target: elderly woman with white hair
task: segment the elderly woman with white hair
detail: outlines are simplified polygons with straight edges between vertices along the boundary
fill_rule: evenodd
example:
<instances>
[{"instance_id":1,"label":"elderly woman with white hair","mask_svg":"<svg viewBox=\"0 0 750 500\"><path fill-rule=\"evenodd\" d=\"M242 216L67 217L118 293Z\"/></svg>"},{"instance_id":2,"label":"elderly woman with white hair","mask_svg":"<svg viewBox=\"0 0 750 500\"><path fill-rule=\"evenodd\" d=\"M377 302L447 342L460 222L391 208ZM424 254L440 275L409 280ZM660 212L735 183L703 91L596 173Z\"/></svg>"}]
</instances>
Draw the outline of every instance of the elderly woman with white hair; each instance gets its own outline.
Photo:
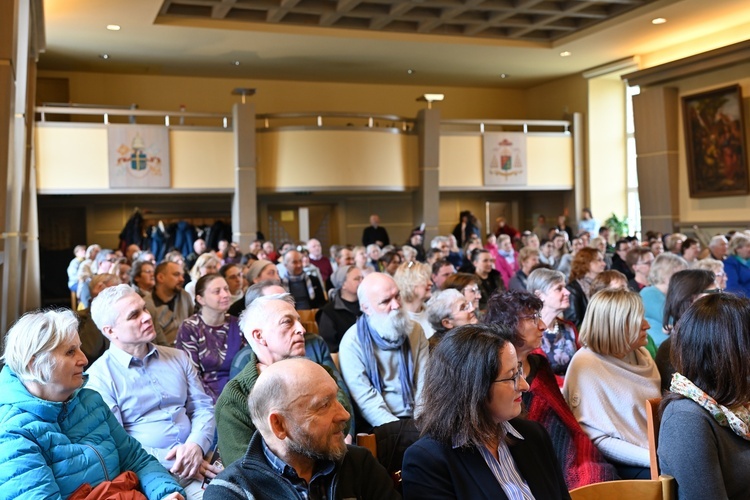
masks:
<instances>
[{"instance_id":1,"label":"elderly woman with white hair","mask_svg":"<svg viewBox=\"0 0 750 500\"><path fill-rule=\"evenodd\" d=\"M726 291L734 293L741 296L750 297L750 236L744 232L736 232L729 242L728 257L723 261L727 279L727 284Z\"/></svg>"},{"instance_id":2,"label":"elderly woman with white hair","mask_svg":"<svg viewBox=\"0 0 750 500\"><path fill-rule=\"evenodd\" d=\"M424 263L414 262L405 262L396 269L393 277L398 287L400 293L402 306L412 320L418 323L422 328L425 334L428 339L433 335L433 330L431 325L427 318L427 313L425 307L425 302L430 299L432 287L431 274L431 270L430 266Z\"/></svg>"},{"instance_id":3,"label":"elderly woman with white hair","mask_svg":"<svg viewBox=\"0 0 750 500\"><path fill-rule=\"evenodd\" d=\"M658 349L659 345L668 337L667 333L662 326L664 309L666 302L666 295L672 275L688 268L687 262L680 256L669 252L665 252L657 256L651 265L648 279L651 285L643 288L640 292L645 310L645 317L650 325L648 334L653 343L653 347L649 346L650 350Z\"/></svg>"},{"instance_id":4,"label":"elderly woman with white hair","mask_svg":"<svg viewBox=\"0 0 750 500\"><path fill-rule=\"evenodd\" d=\"M547 326L542 335L541 348L546 355L553 371L558 379L558 383L561 385L571 359L577 349L578 334L574 324L563 319L562 315L568 308L570 304L570 293L565 284L565 275L560 271L543 268L538 268L529 275L527 283L527 289L544 303L540 313L543 323Z\"/></svg>"},{"instance_id":5,"label":"elderly woman with white hair","mask_svg":"<svg viewBox=\"0 0 750 500\"><path fill-rule=\"evenodd\" d=\"M0 394L0 481L2 498L67 498L84 485L95 486L129 472L123 476L131 490L138 488L150 499L183 499L183 491L156 459L144 451L138 441L128 435L97 392L83 388L85 380L83 371L87 361L82 351L77 329L79 321L71 311L49 311L27 313L7 332L3 360L6 365L0 374L0 380L3 390Z\"/></svg>"},{"instance_id":6,"label":"elderly woman with white hair","mask_svg":"<svg viewBox=\"0 0 750 500\"><path fill-rule=\"evenodd\" d=\"M434 332L430 340L430 349L434 348L446 332L456 327L468 324L477 324L478 322L473 302L467 300L465 296L458 290L454 289L446 289L446 290L435 292L426 305L427 318Z\"/></svg>"}]
</instances>

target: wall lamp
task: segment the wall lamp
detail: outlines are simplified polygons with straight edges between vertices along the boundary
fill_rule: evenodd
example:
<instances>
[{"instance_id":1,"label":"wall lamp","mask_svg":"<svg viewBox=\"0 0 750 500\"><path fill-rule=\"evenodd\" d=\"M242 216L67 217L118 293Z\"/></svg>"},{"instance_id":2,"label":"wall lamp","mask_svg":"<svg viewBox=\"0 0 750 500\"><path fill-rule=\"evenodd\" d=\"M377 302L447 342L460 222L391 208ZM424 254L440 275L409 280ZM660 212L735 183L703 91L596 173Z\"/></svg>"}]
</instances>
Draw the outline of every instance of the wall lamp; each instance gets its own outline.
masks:
<instances>
[{"instance_id":1,"label":"wall lamp","mask_svg":"<svg viewBox=\"0 0 750 500\"><path fill-rule=\"evenodd\" d=\"M428 109L431 109L432 102L439 102L444 100L444 94L434 94L429 93L425 94L416 99L419 102L428 102Z\"/></svg>"}]
</instances>

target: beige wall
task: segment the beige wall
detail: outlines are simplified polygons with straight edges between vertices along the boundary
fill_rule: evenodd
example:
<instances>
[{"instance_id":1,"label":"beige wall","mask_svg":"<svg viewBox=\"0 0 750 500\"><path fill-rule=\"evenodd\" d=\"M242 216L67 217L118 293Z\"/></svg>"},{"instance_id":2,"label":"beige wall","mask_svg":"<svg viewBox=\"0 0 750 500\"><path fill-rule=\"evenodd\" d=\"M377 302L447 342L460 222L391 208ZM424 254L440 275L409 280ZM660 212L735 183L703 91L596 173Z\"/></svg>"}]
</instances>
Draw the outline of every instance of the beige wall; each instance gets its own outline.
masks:
<instances>
[{"instance_id":1,"label":"beige wall","mask_svg":"<svg viewBox=\"0 0 750 500\"><path fill-rule=\"evenodd\" d=\"M690 198L689 193L685 144L681 104L679 110L679 192L680 221L687 223L726 222L735 222L744 227L750 218L750 196L742 196L711 198ZM749 63L678 81L671 85L677 87L680 97L730 85L739 84L742 89L745 124L746 164L750 165L750 157L747 149L750 145L750 97L750 63Z\"/></svg>"},{"instance_id":2,"label":"beige wall","mask_svg":"<svg viewBox=\"0 0 750 500\"><path fill-rule=\"evenodd\" d=\"M588 80L589 91L588 124L588 174L589 206L596 219L601 223L613 213L621 217L627 215L627 187L625 125L625 85L618 77L599 77Z\"/></svg>"},{"instance_id":3,"label":"beige wall","mask_svg":"<svg viewBox=\"0 0 750 500\"><path fill-rule=\"evenodd\" d=\"M572 138L568 135L537 134L529 133L527 137L527 163L528 171L527 186L522 189L571 189L573 184ZM440 143L440 188L480 188L484 187L483 162L483 144L482 135L442 135Z\"/></svg>"},{"instance_id":4,"label":"beige wall","mask_svg":"<svg viewBox=\"0 0 750 500\"><path fill-rule=\"evenodd\" d=\"M569 115L576 112L587 113L588 109L588 92L587 81L580 74L576 74L534 87L526 90L525 95L527 114L526 119L548 119L552 120L569 119Z\"/></svg>"},{"instance_id":5,"label":"beige wall","mask_svg":"<svg viewBox=\"0 0 750 500\"><path fill-rule=\"evenodd\" d=\"M436 88L419 86L255 80L165 76L133 75L47 71L40 73L40 77L69 78L70 102L106 105L129 105L135 102L141 109L178 111L181 103L191 112L229 112L232 105L240 100L239 96L231 95L233 89L239 87L257 88L257 94L251 98L256 105L256 113L339 111L390 114L413 118L426 103L415 101L421 94L438 91L445 94L445 101L438 104L443 119L458 118L469 119L492 118L522 119L526 114L524 90L451 87Z\"/></svg>"}]
</instances>

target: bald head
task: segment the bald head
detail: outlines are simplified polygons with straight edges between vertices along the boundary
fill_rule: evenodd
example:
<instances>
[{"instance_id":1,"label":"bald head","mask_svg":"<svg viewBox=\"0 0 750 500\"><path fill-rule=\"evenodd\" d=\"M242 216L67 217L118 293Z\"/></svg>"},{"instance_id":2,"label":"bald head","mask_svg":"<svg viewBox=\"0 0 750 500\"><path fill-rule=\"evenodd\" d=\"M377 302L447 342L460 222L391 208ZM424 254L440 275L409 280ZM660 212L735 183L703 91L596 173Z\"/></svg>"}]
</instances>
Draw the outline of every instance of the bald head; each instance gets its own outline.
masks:
<instances>
[{"instance_id":1,"label":"bald head","mask_svg":"<svg viewBox=\"0 0 750 500\"><path fill-rule=\"evenodd\" d=\"M297 250L292 250L285 253L283 259L284 265L291 276L298 276L302 274L303 270L302 256Z\"/></svg>"},{"instance_id":2,"label":"bald head","mask_svg":"<svg viewBox=\"0 0 750 500\"><path fill-rule=\"evenodd\" d=\"M279 361L265 368L261 373L248 398L248 405L251 419L267 444L279 457L296 458L339 460L346 452L343 433L350 415L337 400L338 387L332 376L321 366L305 358L297 357ZM317 425L310 425L311 420Z\"/></svg>"},{"instance_id":3,"label":"bald head","mask_svg":"<svg viewBox=\"0 0 750 500\"><path fill-rule=\"evenodd\" d=\"M396 283L390 275L383 273L371 273L363 279L358 289L357 293L361 308L365 314L370 315L374 313L386 313L401 307L399 290Z\"/></svg>"}]
</instances>

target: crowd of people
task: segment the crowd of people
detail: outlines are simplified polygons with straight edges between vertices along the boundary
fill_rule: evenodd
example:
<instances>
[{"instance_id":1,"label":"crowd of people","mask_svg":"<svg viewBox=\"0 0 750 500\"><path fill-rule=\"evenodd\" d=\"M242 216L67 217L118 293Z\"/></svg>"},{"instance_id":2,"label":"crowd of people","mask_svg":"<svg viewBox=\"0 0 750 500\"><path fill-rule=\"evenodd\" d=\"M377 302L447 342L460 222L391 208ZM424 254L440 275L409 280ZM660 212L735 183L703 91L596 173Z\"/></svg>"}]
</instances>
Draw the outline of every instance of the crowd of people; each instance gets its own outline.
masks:
<instances>
[{"instance_id":1,"label":"crowd of people","mask_svg":"<svg viewBox=\"0 0 750 500\"><path fill-rule=\"evenodd\" d=\"M702 498L707 484L722 498L750 498L744 474L750 448L750 364L750 232L715 235L706 245L679 233L611 239L608 227L599 227L590 210L583 210L576 232L561 215L550 228L542 216L530 231L518 231L501 218L483 239L478 219L465 210L451 234L435 237L425 246L423 227L414 228L404 245L393 245L378 216L373 214L358 246L333 245L327 257L319 240L297 242L254 241L244 253L235 242L221 241L215 250L197 239L189 256L172 249L157 263L153 253L131 246L121 253L94 245L77 247L68 269L69 288L78 297L78 310L28 312L6 333L0 411L0 498L84 497L91 488L119 487L159 499L280 498L569 498L569 490L597 482L651 477L645 399L664 397L658 457L662 471L676 477L679 499ZM382 434L403 448L397 464L400 480L375 457L352 444L358 432Z\"/></svg>"}]
</instances>

